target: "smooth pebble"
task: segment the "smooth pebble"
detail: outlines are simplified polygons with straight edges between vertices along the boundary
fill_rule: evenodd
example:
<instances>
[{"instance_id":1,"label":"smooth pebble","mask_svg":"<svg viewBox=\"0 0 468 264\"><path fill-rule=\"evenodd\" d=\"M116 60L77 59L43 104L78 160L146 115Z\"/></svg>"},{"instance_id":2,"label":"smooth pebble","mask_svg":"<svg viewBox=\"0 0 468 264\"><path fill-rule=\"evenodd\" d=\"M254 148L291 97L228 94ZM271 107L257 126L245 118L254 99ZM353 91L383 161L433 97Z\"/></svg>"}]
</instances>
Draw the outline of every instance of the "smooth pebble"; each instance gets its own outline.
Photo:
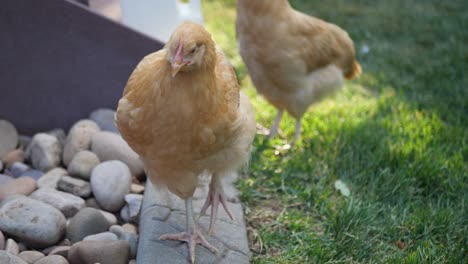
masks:
<instances>
[{"instance_id":1,"label":"smooth pebble","mask_svg":"<svg viewBox=\"0 0 468 264\"><path fill-rule=\"evenodd\" d=\"M63 160L64 164L68 166L70 162L75 155L77 153L83 150L87 150L90 148L91 140L94 134L100 131L99 127L94 121L90 120L80 120L72 126L66 139L64 148L63 153Z\"/></svg>"}]
</instances>

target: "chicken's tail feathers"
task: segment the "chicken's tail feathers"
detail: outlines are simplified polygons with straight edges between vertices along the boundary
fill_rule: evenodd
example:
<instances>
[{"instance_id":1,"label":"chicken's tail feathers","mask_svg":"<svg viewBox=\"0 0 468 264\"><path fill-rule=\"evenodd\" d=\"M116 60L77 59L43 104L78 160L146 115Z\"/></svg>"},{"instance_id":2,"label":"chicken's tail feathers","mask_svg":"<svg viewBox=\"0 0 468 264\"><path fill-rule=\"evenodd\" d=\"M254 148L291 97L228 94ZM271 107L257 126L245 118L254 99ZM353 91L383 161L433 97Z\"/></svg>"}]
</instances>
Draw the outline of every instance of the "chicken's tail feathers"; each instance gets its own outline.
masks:
<instances>
[{"instance_id":1,"label":"chicken's tail feathers","mask_svg":"<svg viewBox=\"0 0 468 264\"><path fill-rule=\"evenodd\" d=\"M349 80L355 79L356 78L362 73L362 69L361 66L357 60L354 60L351 66L351 69L345 74L345 78Z\"/></svg>"}]
</instances>

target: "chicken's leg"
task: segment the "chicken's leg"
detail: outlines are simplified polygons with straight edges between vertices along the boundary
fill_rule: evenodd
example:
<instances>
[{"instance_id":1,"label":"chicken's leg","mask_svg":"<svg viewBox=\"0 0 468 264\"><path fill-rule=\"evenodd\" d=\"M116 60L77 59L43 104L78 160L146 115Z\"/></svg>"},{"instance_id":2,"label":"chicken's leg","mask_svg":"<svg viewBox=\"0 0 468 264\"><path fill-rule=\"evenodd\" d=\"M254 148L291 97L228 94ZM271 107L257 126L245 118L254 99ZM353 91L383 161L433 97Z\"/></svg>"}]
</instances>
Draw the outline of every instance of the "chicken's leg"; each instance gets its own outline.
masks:
<instances>
[{"instance_id":1,"label":"chicken's leg","mask_svg":"<svg viewBox=\"0 0 468 264\"><path fill-rule=\"evenodd\" d=\"M297 141L299 138L301 134L301 119L297 119L295 128L295 132L293 140L290 145L293 146L294 146Z\"/></svg>"},{"instance_id":2,"label":"chicken's leg","mask_svg":"<svg viewBox=\"0 0 468 264\"><path fill-rule=\"evenodd\" d=\"M207 209L211 206L210 224L208 234L212 236L214 224L215 223L219 204L221 203L228 215L232 220L236 220L235 219L232 213L229 209L227 205L226 199L220 178L217 174L213 174L212 179L210 185L210 189L205 203L200 212L200 216L205 215Z\"/></svg>"},{"instance_id":3,"label":"chicken's leg","mask_svg":"<svg viewBox=\"0 0 468 264\"><path fill-rule=\"evenodd\" d=\"M214 253L217 253L217 249L210 244L203 236L195 221L192 202L192 197L185 200L186 211L186 215L187 231L182 233L174 234L163 235L158 239L163 240L174 240L186 242L188 243L190 260L191 260L191 263L195 263L195 248L197 244L201 244L203 246L207 248Z\"/></svg>"},{"instance_id":4,"label":"chicken's leg","mask_svg":"<svg viewBox=\"0 0 468 264\"><path fill-rule=\"evenodd\" d=\"M283 111L281 108L278 112L273 124L270 130L269 137L267 138L271 139L274 138L276 134L279 127L279 125L281 121L283 113Z\"/></svg>"}]
</instances>

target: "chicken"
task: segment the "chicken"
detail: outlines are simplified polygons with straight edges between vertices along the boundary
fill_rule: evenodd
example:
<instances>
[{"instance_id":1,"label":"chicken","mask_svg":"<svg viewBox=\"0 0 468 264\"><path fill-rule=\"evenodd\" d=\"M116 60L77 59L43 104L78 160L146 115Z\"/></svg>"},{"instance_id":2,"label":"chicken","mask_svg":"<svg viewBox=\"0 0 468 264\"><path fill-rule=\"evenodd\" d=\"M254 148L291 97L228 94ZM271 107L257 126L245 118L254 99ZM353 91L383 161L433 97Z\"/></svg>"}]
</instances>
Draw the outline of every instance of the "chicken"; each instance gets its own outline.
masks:
<instances>
[{"instance_id":1,"label":"chicken","mask_svg":"<svg viewBox=\"0 0 468 264\"><path fill-rule=\"evenodd\" d=\"M297 120L294 137L292 144L296 142L300 135L302 117L310 105L319 101L325 96L337 91L343 84L343 78L352 79L361 74L360 64L356 61L353 41L346 32L337 26L313 17L308 16L293 9L287 0L237 0L237 13L236 28L241 56L246 64L252 80L258 92L264 96L268 101L279 110L270 132L270 138L275 137L284 109Z\"/></svg>"},{"instance_id":2,"label":"chicken","mask_svg":"<svg viewBox=\"0 0 468 264\"><path fill-rule=\"evenodd\" d=\"M209 244L203 236L195 220L192 205L192 197L198 183L198 176L206 170L212 174L209 192L206 202L202 210L202 214L211 206L210 234L213 229L219 204L223 205L228 214L233 217L226 204L226 199L221 183L221 178L243 165L249 157L255 132L255 117L253 108L247 96L241 93L233 68L225 56L216 46L210 35L202 26L187 22L177 28L164 48L143 58L131 75L119 101L116 116L116 123L123 137L132 149L139 154L145 166L146 171L152 183L165 185L173 193L185 200L187 221L187 232L173 235L164 235L159 239L168 240L178 240L188 242L191 263L195 261L195 245L200 244L214 252L215 248Z\"/></svg>"}]
</instances>

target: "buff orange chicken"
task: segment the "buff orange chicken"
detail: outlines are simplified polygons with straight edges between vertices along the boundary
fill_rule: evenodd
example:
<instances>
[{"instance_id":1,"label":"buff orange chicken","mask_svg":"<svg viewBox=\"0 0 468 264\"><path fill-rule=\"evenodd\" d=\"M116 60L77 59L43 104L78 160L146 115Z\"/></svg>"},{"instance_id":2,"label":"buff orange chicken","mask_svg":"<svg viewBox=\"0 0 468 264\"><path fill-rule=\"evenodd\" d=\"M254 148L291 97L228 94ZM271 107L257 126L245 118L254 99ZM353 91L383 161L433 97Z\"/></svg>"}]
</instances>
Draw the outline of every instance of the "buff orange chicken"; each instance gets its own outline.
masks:
<instances>
[{"instance_id":1,"label":"buff orange chicken","mask_svg":"<svg viewBox=\"0 0 468 264\"><path fill-rule=\"evenodd\" d=\"M195 219L192 204L192 198L198 183L198 176L205 171L210 172L212 176L207 200L202 209L203 214L211 205L210 233L214 226L218 207L220 203L232 218L221 183L221 178L240 167L247 161L250 154L255 133L255 121L254 110L247 96L240 92L234 69L225 56L216 46L211 36L202 26L187 22L177 28L164 48L143 58L131 75L118 104L116 123L123 137L134 151L139 154L145 166L145 170L152 183L165 185L172 192L185 201L187 221L187 231L182 233L162 235L161 240L176 240L188 242L190 261L195 262L195 248L198 243L214 252L215 248L206 241Z\"/></svg>"},{"instance_id":2,"label":"buff orange chicken","mask_svg":"<svg viewBox=\"0 0 468 264\"><path fill-rule=\"evenodd\" d=\"M353 79L361 73L361 68L355 57L355 51L353 42L347 33L342 29L335 25L299 12L293 9L287 0L237 0L237 13L236 28L241 56L246 64L253 83L259 93L279 110L270 132L270 138L275 136L284 111L285 110L297 120L294 138L292 143L296 142L300 135L302 117L310 105L319 101L325 96L333 93L342 87L344 79Z\"/></svg>"}]
</instances>

